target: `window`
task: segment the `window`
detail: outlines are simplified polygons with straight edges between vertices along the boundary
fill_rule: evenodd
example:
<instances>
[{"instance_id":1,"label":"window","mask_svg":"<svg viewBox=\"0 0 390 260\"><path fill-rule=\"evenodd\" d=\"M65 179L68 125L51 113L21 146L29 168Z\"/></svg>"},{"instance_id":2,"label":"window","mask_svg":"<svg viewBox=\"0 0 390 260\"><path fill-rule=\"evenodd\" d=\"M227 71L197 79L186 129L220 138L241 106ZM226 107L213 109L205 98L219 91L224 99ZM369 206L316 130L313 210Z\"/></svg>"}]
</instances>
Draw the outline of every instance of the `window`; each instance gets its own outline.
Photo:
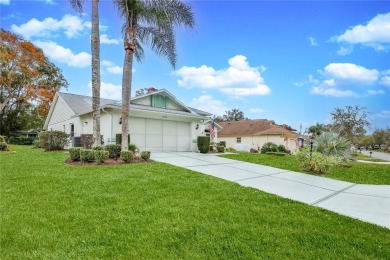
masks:
<instances>
[{"instance_id":1,"label":"window","mask_svg":"<svg viewBox=\"0 0 390 260\"><path fill-rule=\"evenodd\" d=\"M237 137L236 140L237 143L241 143L241 137Z\"/></svg>"},{"instance_id":2,"label":"window","mask_svg":"<svg viewBox=\"0 0 390 260\"><path fill-rule=\"evenodd\" d=\"M166 108L166 97L161 95L153 95L151 96L152 98L152 107L165 108Z\"/></svg>"}]
</instances>

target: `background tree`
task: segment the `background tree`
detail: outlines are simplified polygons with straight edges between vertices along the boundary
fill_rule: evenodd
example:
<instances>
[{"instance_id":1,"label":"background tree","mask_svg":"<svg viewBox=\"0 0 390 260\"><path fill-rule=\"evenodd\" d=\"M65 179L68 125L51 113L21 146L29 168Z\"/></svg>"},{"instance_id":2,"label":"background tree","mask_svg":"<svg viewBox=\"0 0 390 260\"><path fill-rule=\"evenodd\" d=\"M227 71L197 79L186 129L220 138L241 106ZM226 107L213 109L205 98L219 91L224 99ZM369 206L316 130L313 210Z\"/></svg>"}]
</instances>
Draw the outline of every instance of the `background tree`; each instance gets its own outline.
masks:
<instances>
[{"instance_id":1,"label":"background tree","mask_svg":"<svg viewBox=\"0 0 390 260\"><path fill-rule=\"evenodd\" d=\"M169 61L173 68L175 68L177 58L174 27L182 24L188 28L194 28L194 16L189 5L176 0L157 0L151 1L129 0L114 0L119 12L124 19L124 42L125 54L123 70L122 85L122 150L128 150L128 121L130 102L130 98L132 77L133 55L140 62L144 52L141 44L149 44L152 49L159 55L166 57Z\"/></svg>"},{"instance_id":2,"label":"background tree","mask_svg":"<svg viewBox=\"0 0 390 260\"><path fill-rule=\"evenodd\" d=\"M0 69L1 73L0 82L0 131L2 135L8 135L12 132L42 127L55 93L63 87L67 87L68 84L58 68L45 57L41 49L37 48L30 42L17 35L2 29L0 32Z\"/></svg>"},{"instance_id":3,"label":"background tree","mask_svg":"<svg viewBox=\"0 0 390 260\"><path fill-rule=\"evenodd\" d=\"M158 91L158 89L153 87L149 87L151 88L144 88L137 90L136 91L135 95L136 97L151 93Z\"/></svg>"},{"instance_id":4,"label":"background tree","mask_svg":"<svg viewBox=\"0 0 390 260\"><path fill-rule=\"evenodd\" d=\"M369 135L365 135L367 136L363 136L359 137L358 144L359 147L363 147L367 148L374 145L374 141L373 136Z\"/></svg>"},{"instance_id":5,"label":"background tree","mask_svg":"<svg viewBox=\"0 0 390 260\"><path fill-rule=\"evenodd\" d=\"M363 136L366 132L365 128L370 126L367 115L365 107L360 106L356 105L357 106L347 106L343 108L336 107L331 113L332 121L332 129L348 140L352 143L356 143L358 141L359 137Z\"/></svg>"},{"instance_id":6,"label":"background tree","mask_svg":"<svg viewBox=\"0 0 390 260\"><path fill-rule=\"evenodd\" d=\"M316 137L316 136L320 136L324 131L325 127L324 124L316 123L316 125L313 125L309 127L307 131L309 135L310 134L311 134Z\"/></svg>"},{"instance_id":7,"label":"background tree","mask_svg":"<svg viewBox=\"0 0 390 260\"><path fill-rule=\"evenodd\" d=\"M225 114L223 116L223 121L227 122L234 121L246 120L249 118L245 118L244 113L239 109L232 109L228 111L225 111Z\"/></svg>"},{"instance_id":8,"label":"background tree","mask_svg":"<svg viewBox=\"0 0 390 260\"><path fill-rule=\"evenodd\" d=\"M381 129L376 129L373 133L372 135L373 139L373 143L376 145L381 145L386 143L386 140L387 132L390 132L390 129L385 129L387 130Z\"/></svg>"}]
</instances>

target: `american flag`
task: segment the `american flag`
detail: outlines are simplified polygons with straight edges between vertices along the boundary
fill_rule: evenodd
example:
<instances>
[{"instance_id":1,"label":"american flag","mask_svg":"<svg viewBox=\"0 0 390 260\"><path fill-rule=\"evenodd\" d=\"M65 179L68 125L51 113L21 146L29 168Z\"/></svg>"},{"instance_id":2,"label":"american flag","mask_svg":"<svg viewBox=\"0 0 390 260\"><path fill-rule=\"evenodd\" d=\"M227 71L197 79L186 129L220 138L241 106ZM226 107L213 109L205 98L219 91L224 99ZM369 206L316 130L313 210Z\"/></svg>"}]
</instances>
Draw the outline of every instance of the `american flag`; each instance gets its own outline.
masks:
<instances>
[{"instance_id":1,"label":"american flag","mask_svg":"<svg viewBox=\"0 0 390 260\"><path fill-rule=\"evenodd\" d=\"M215 138L215 137L214 122L212 122L209 127L210 136L211 138Z\"/></svg>"}]
</instances>

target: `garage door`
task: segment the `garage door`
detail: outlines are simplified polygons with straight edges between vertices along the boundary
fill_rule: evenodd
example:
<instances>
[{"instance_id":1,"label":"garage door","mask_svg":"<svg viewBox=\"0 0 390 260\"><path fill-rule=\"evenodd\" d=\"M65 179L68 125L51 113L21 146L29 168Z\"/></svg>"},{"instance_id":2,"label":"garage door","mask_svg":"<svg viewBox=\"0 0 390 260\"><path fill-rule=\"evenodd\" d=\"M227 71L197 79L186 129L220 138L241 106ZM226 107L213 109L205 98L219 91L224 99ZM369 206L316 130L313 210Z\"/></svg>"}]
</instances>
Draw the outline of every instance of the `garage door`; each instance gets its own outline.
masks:
<instances>
[{"instance_id":1,"label":"garage door","mask_svg":"<svg viewBox=\"0 0 390 260\"><path fill-rule=\"evenodd\" d=\"M137 145L142 150L157 151L161 152L164 151L190 151L191 141L191 134L190 123L153 119L130 118L130 128L131 142Z\"/></svg>"}]
</instances>

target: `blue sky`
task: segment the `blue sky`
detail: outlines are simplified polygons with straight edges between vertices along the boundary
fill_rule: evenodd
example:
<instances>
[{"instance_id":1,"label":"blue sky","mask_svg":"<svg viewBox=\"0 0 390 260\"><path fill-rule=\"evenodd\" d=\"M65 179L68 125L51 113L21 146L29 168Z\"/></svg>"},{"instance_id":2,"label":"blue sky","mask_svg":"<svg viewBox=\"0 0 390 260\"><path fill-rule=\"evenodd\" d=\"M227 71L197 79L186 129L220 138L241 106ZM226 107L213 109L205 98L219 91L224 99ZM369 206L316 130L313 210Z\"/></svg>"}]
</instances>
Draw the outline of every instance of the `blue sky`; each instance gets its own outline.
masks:
<instances>
[{"instance_id":1,"label":"blue sky","mask_svg":"<svg viewBox=\"0 0 390 260\"><path fill-rule=\"evenodd\" d=\"M197 26L193 32L179 27L177 33L178 63L174 70L164 58L157 56L147 48L143 62L134 64L133 85L133 95L137 89L148 87L165 88L186 104L219 115L233 108L240 108L248 118L274 120L280 124L287 124L299 130L301 123L303 130L316 122L329 124L330 114L334 107L343 107L347 105L366 106L372 125L370 132L377 128L390 127L390 5L388 1L189 1L195 14ZM0 0L1 27L21 35L43 49L47 57L61 69L69 84L68 92L91 95L90 40L90 9L91 1L87 1L82 16L70 8L69 1L43 0L28 1ZM121 94L121 75L124 55L121 28L122 22L110 1L100 1L101 45L101 96L120 100Z\"/></svg>"}]
</instances>

